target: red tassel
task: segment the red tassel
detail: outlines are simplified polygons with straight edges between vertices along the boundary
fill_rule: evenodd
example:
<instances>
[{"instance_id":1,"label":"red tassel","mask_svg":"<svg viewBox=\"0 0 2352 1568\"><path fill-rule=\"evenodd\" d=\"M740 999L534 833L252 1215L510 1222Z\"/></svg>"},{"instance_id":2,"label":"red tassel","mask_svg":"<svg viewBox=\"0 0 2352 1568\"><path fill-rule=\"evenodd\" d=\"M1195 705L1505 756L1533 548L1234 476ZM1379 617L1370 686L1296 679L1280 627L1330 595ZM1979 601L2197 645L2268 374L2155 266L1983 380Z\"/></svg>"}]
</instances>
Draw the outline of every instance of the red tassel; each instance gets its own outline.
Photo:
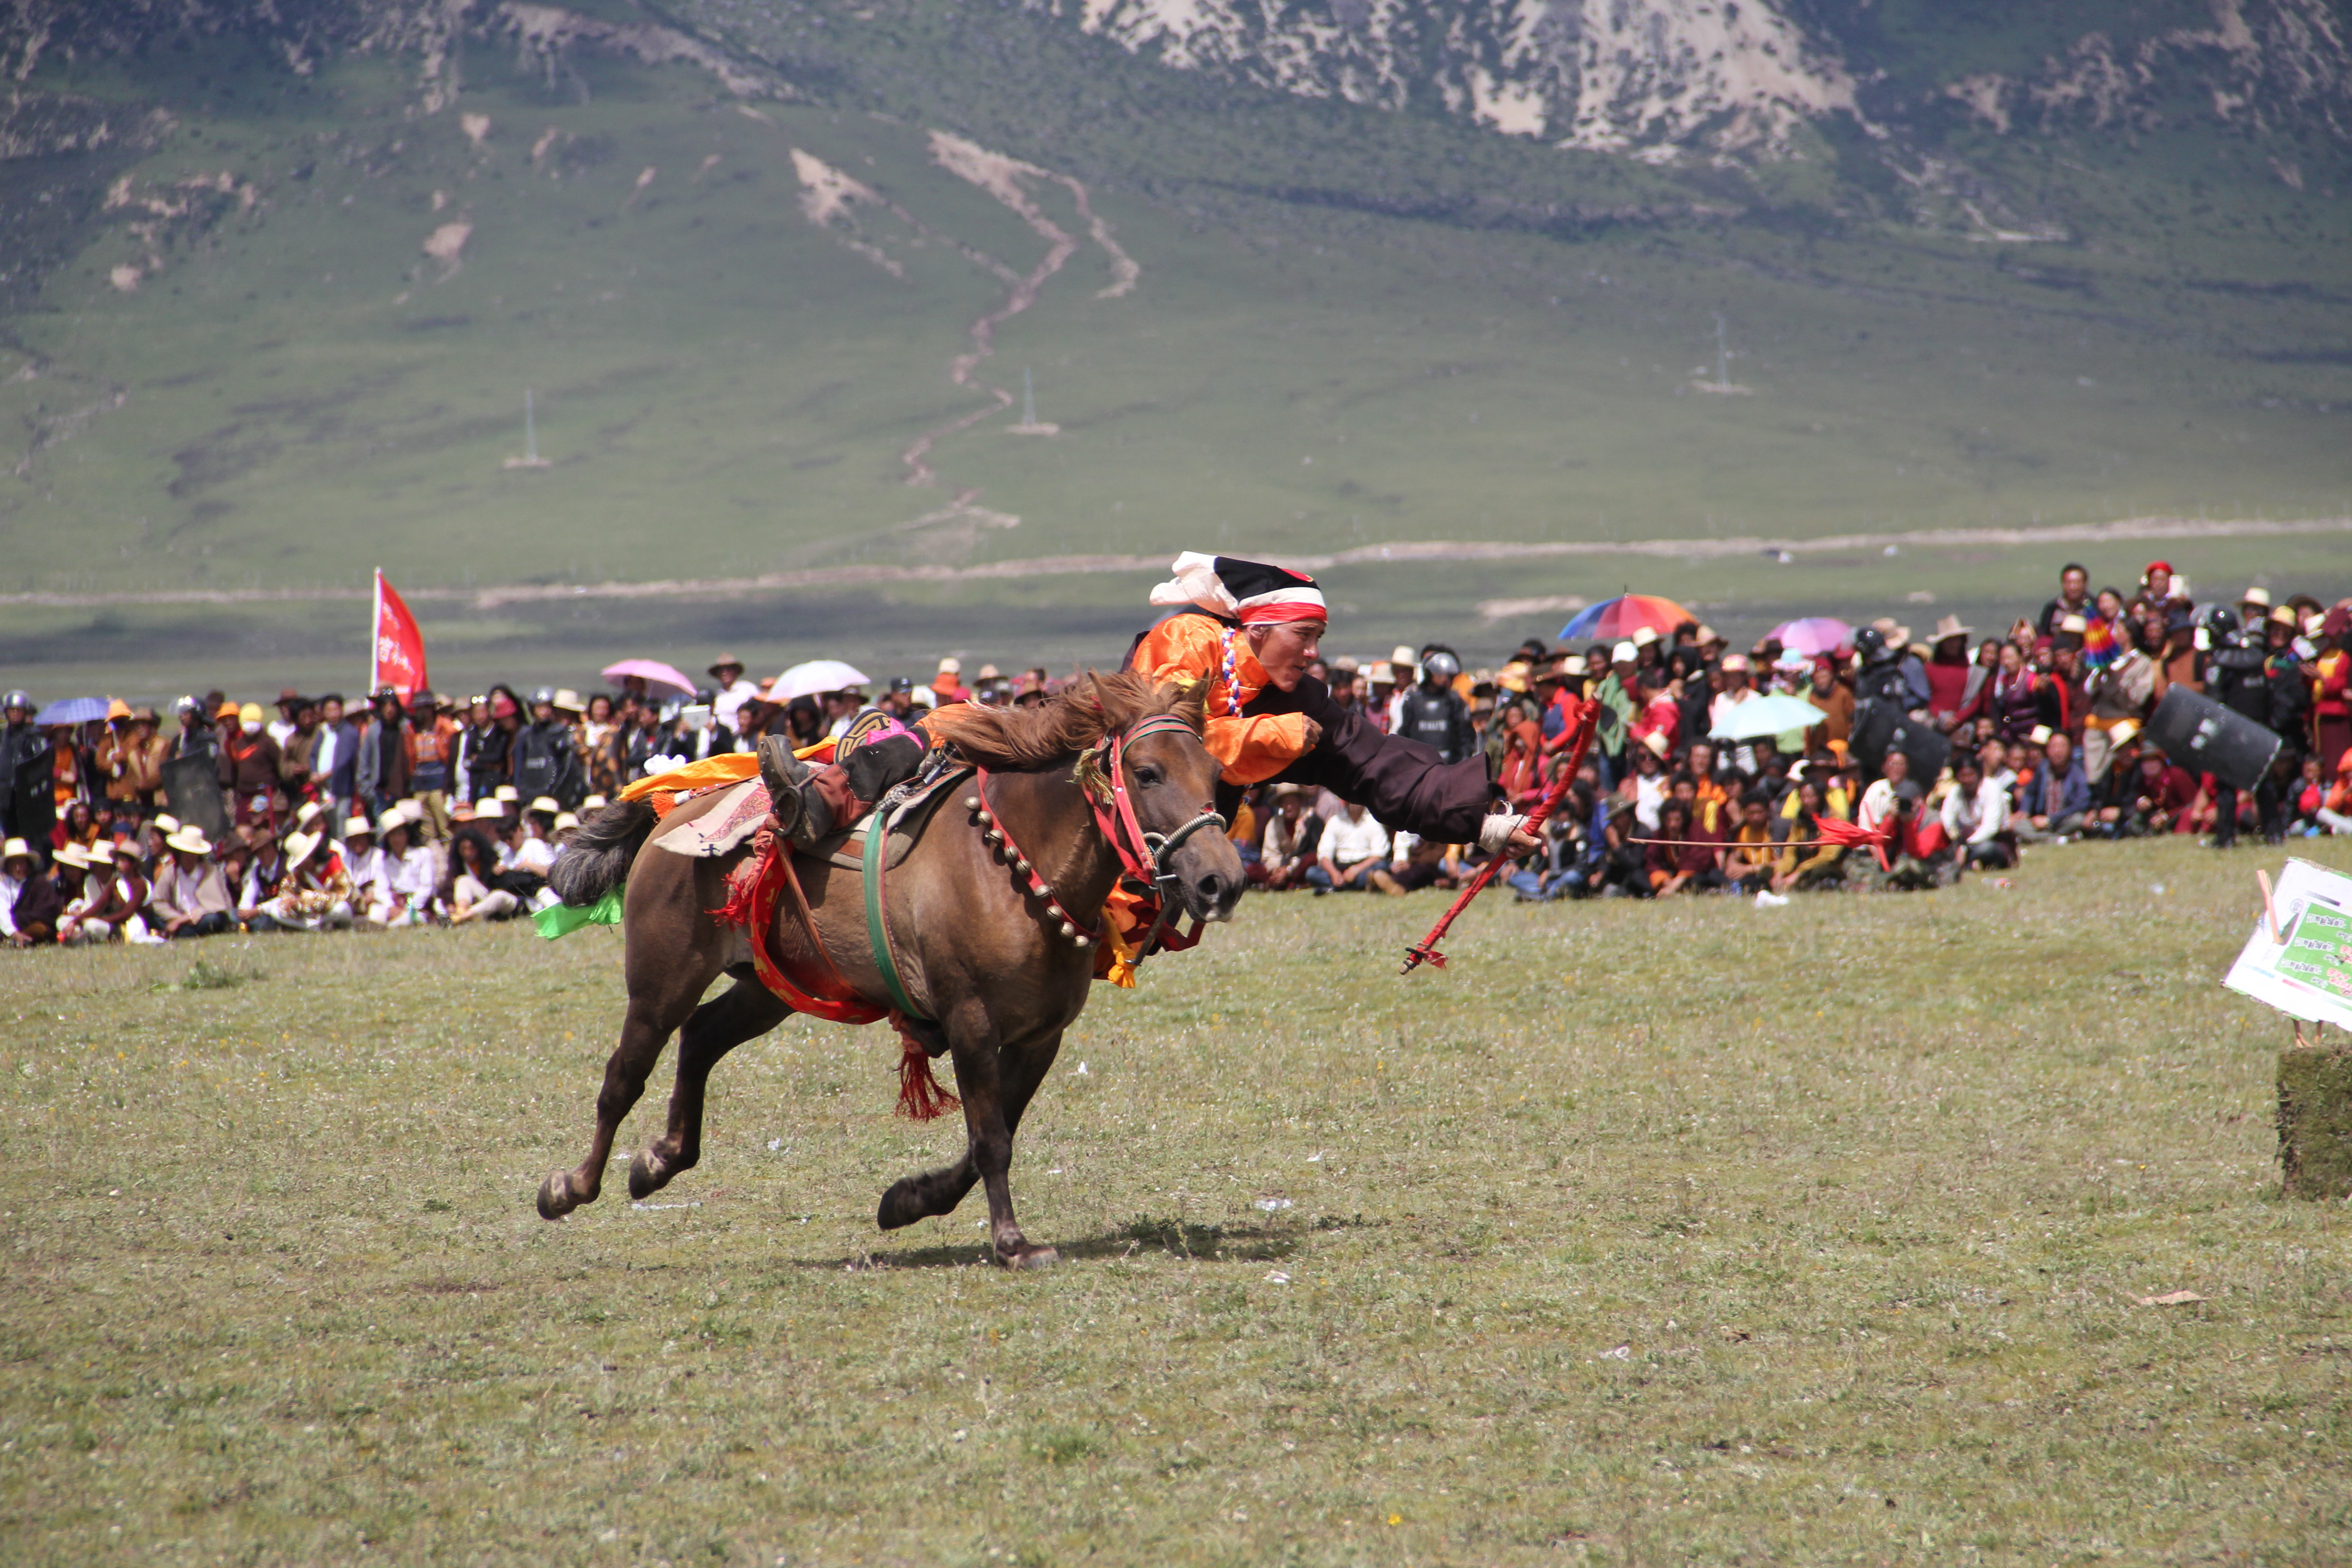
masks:
<instances>
[{"instance_id":1,"label":"red tassel","mask_svg":"<svg viewBox=\"0 0 2352 1568\"><path fill-rule=\"evenodd\" d=\"M900 1082L898 1109L900 1115L918 1121L935 1119L948 1110L961 1108L961 1099L937 1082L926 1047L907 1029L902 1015L894 1012L891 1018L902 1039L902 1054L898 1068Z\"/></svg>"},{"instance_id":2,"label":"red tassel","mask_svg":"<svg viewBox=\"0 0 2352 1568\"><path fill-rule=\"evenodd\" d=\"M708 912L721 923L749 928L753 917L753 906L759 884L772 849L764 848L740 864L728 879L729 897L723 907Z\"/></svg>"}]
</instances>

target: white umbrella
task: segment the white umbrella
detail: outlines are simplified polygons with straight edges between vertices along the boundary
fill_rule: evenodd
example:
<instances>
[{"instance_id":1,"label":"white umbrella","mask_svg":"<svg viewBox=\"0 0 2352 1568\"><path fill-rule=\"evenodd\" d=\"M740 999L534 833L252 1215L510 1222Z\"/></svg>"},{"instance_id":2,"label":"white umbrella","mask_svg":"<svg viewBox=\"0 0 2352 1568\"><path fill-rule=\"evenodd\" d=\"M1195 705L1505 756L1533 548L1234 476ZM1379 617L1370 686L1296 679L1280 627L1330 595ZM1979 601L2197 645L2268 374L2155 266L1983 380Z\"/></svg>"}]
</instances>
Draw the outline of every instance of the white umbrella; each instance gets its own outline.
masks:
<instances>
[{"instance_id":1,"label":"white umbrella","mask_svg":"<svg viewBox=\"0 0 2352 1568\"><path fill-rule=\"evenodd\" d=\"M772 703L782 704L803 696L814 696L867 685L867 677L847 663L833 659L818 659L790 667L778 676L765 700Z\"/></svg>"},{"instance_id":2,"label":"white umbrella","mask_svg":"<svg viewBox=\"0 0 2352 1568\"><path fill-rule=\"evenodd\" d=\"M1748 740L1768 735L1779 736L1809 729L1827 716L1812 703L1790 694L1775 693L1751 699L1730 709L1725 719L1711 730L1710 739Z\"/></svg>"}]
</instances>

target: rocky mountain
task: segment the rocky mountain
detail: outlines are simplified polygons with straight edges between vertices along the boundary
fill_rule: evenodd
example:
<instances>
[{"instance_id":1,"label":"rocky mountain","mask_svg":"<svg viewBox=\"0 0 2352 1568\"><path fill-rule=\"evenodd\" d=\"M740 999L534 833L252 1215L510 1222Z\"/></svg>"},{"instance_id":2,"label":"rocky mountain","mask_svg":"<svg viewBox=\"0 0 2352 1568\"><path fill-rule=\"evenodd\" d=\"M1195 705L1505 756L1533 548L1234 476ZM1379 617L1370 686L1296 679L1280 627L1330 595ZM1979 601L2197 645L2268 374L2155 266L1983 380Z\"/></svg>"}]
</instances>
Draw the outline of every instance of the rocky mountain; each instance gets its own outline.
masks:
<instances>
[{"instance_id":1,"label":"rocky mountain","mask_svg":"<svg viewBox=\"0 0 2352 1568\"><path fill-rule=\"evenodd\" d=\"M1393 109L1423 108L1475 121L1500 132L1666 162L1685 154L1790 156L1801 129L1842 117L1876 138L1903 131L1950 103L1995 133L2071 125L2141 127L2196 117L2263 134L2311 126L2339 141L2352 134L2352 65L2343 9L2324 0L2211 0L2209 5L1979 5L1939 18L1895 0L1806 4L1794 0L1029 0L1061 21L1175 68L1217 73L1288 92ZM2007 56L1999 68L1945 71L1944 60Z\"/></svg>"}]
</instances>

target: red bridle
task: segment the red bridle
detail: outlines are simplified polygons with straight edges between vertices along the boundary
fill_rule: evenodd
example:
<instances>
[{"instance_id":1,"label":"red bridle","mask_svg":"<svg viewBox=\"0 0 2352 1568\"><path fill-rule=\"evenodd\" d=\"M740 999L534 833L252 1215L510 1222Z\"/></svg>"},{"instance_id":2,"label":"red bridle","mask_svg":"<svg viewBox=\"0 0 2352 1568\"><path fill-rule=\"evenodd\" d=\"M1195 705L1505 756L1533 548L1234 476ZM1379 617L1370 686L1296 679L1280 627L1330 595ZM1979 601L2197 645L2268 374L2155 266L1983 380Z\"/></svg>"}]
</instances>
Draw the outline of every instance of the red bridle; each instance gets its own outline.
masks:
<instances>
[{"instance_id":1,"label":"red bridle","mask_svg":"<svg viewBox=\"0 0 2352 1568\"><path fill-rule=\"evenodd\" d=\"M1142 829L1126 787L1123 758L1128 744L1159 732L1178 731L1199 740L1191 724L1171 713L1147 717L1126 730L1107 733L1089 752L1107 763L1108 798L1092 788L1085 791L1097 828L1120 859L1123 877L1151 889L1157 907L1155 924L1138 951L1148 951L1166 919L1176 892L1177 875L1168 868L1172 856L1195 833L1210 826L1222 832L1229 824L1214 809L1200 813L1164 836ZM1083 924L1062 905L1031 859L1022 850L987 798L988 770L975 771L975 795L963 803L983 830L983 838L1026 879L1027 889L1061 922L1062 934L1082 949L1102 939L1101 930Z\"/></svg>"}]
</instances>

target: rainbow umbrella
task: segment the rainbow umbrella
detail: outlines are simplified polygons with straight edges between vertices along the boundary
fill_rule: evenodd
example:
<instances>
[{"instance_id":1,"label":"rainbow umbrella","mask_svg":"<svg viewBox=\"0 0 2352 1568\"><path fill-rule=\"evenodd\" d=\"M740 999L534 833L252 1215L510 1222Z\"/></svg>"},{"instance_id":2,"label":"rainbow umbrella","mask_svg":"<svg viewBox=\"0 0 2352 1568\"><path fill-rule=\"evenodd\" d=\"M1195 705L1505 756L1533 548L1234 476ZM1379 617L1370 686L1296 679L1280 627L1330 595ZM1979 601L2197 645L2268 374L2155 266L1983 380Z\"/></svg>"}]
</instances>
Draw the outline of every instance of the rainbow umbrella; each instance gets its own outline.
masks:
<instances>
[{"instance_id":1,"label":"rainbow umbrella","mask_svg":"<svg viewBox=\"0 0 2352 1568\"><path fill-rule=\"evenodd\" d=\"M1785 651L1801 653L1809 658L1851 647L1854 629L1843 622L1831 616L1810 616L1785 622L1767 634L1766 641L1778 638Z\"/></svg>"},{"instance_id":2,"label":"rainbow umbrella","mask_svg":"<svg viewBox=\"0 0 2352 1568\"><path fill-rule=\"evenodd\" d=\"M1698 618L1674 601L1660 596L1629 594L1591 605L1577 615L1559 634L1562 642L1588 639L1606 641L1630 637L1644 626L1664 637L1684 621L1695 621Z\"/></svg>"},{"instance_id":3,"label":"rainbow umbrella","mask_svg":"<svg viewBox=\"0 0 2352 1568\"><path fill-rule=\"evenodd\" d=\"M2121 657L2123 646L2117 628L2101 616L2093 614L2088 619L2083 640L2081 658L2083 663L2093 669L2105 668Z\"/></svg>"}]
</instances>

